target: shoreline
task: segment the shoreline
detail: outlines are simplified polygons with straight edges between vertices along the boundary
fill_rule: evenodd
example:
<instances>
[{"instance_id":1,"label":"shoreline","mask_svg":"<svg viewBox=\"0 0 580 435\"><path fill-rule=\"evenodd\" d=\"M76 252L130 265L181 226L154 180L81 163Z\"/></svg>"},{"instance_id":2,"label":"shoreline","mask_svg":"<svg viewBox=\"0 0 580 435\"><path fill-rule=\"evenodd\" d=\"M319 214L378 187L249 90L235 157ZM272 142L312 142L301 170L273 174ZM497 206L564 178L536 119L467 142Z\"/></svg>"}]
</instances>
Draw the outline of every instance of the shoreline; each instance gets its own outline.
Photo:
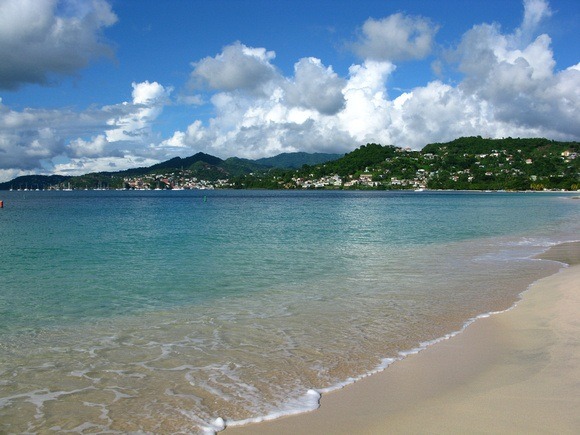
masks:
<instances>
[{"instance_id":1,"label":"shoreline","mask_svg":"<svg viewBox=\"0 0 580 435\"><path fill-rule=\"evenodd\" d=\"M535 258L563 263L563 267L556 273L532 283L512 306L504 311L481 315L467 322L463 328L413 352L404 353L384 370L364 377L342 388L323 393L319 408L313 411L281 417L277 419L241 425L231 422L224 432L229 434L358 433L370 434L389 433L454 433L504 433L509 432L544 433L548 432L573 433L580 425L580 352L580 325L576 320L580 312L580 241L555 245Z\"/></svg>"}]
</instances>

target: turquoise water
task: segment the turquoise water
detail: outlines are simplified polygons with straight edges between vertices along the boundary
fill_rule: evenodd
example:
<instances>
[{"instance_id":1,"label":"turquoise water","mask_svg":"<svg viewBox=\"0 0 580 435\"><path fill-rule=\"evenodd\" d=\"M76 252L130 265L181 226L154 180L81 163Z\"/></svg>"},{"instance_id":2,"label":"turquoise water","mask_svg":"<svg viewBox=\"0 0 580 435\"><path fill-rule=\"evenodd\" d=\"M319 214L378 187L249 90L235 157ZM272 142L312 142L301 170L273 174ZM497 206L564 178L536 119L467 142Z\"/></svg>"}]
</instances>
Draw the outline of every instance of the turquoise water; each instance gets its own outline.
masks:
<instances>
[{"instance_id":1,"label":"turquoise water","mask_svg":"<svg viewBox=\"0 0 580 435\"><path fill-rule=\"evenodd\" d=\"M78 191L70 192L2 192L5 207L0 210L0 344L0 432L76 431L81 432L110 431L191 432L221 429L222 420L232 423L316 407L316 394L360 377L411 349L460 329L465 322L479 314L508 308L531 282L556 270L560 265L530 258L554 244L579 238L579 203L568 194L412 192L270 191Z\"/></svg>"}]
</instances>

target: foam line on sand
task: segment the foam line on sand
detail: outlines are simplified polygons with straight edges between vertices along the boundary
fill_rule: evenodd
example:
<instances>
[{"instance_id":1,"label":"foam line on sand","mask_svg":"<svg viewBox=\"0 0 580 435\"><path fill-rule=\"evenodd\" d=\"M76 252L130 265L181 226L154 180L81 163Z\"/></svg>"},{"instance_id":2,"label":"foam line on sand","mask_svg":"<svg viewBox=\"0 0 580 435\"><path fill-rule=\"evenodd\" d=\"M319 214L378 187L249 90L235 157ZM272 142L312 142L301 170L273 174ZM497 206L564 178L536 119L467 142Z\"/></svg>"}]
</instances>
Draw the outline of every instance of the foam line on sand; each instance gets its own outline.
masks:
<instances>
[{"instance_id":1,"label":"foam line on sand","mask_svg":"<svg viewBox=\"0 0 580 435\"><path fill-rule=\"evenodd\" d=\"M381 373L365 378L341 390L323 395L320 408L316 411L271 421L226 429L226 434L353 434L413 433L450 434L479 433L576 434L580 425L580 243L567 243L553 248L541 257L570 264L556 274L540 280L532 285L514 309L477 320L463 332L393 364Z\"/></svg>"}]
</instances>

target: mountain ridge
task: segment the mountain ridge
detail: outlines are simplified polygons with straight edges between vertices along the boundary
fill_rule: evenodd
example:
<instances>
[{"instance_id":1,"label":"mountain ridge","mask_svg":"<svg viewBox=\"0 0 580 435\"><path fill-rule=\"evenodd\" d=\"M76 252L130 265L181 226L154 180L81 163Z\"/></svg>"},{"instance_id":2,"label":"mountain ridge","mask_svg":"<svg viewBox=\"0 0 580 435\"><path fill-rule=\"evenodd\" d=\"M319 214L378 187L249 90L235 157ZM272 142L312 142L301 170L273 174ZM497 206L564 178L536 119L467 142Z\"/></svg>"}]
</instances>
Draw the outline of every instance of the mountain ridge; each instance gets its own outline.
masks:
<instances>
[{"instance_id":1,"label":"mountain ridge","mask_svg":"<svg viewBox=\"0 0 580 435\"><path fill-rule=\"evenodd\" d=\"M130 188L211 188L215 187L284 189L293 188L372 188L379 189L420 188L462 190L506 189L511 190L579 190L580 183L580 143L556 141L543 138L511 138L493 139L472 136L463 137L444 143L430 143L419 151L388 145L367 143L335 160L325 160L337 155L318 153L285 153L269 158L254 160L231 157L225 160L202 152L186 158L176 157L149 167L134 168L116 172L91 173L80 176L23 176L0 184L0 189L17 188L41 189L50 187L59 189ZM316 164L309 164L313 159L323 160Z\"/></svg>"},{"instance_id":2,"label":"mountain ridge","mask_svg":"<svg viewBox=\"0 0 580 435\"><path fill-rule=\"evenodd\" d=\"M272 157L253 160L236 157L231 157L224 159L201 152L188 157L175 157L147 167L138 167L117 171L104 171L72 176L64 175L28 175L20 176L6 182L0 183L0 190L17 189L45 189L56 184L66 183L74 179L84 178L89 182L100 183L99 179L105 177L123 177L136 176L154 173L160 173L170 170L180 170L185 169L200 172L211 179L215 179L225 176L238 176L258 171L265 171L273 168L288 169L301 167L305 165L324 163L335 158L340 158L343 154L309 153L304 152L288 153L282 153Z\"/></svg>"}]
</instances>

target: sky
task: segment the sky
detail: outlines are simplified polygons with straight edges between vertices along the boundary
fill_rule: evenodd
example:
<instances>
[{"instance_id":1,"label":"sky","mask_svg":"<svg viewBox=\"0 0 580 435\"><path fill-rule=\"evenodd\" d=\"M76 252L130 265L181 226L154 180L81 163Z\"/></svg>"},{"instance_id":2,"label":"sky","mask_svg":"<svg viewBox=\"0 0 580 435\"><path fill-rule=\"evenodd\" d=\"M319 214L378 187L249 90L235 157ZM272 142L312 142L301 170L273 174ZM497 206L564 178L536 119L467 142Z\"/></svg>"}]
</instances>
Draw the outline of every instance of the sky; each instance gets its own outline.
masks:
<instances>
[{"instance_id":1,"label":"sky","mask_svg":"<svg viewBox=\"0 0 580 435\"><path fill-rule=\"evenodd\" d=\"M219 157L259 158L295 151L345 153L371 142L420 149L428 143L449 141L462 136L503 137L544 137L556 140L580 140L580 3L576 0L307 0L0 0L0 182L28 174L56 174L73 175L151 165L177 156L186 157L201 151Z\"/></svg>"}]
</instances>

